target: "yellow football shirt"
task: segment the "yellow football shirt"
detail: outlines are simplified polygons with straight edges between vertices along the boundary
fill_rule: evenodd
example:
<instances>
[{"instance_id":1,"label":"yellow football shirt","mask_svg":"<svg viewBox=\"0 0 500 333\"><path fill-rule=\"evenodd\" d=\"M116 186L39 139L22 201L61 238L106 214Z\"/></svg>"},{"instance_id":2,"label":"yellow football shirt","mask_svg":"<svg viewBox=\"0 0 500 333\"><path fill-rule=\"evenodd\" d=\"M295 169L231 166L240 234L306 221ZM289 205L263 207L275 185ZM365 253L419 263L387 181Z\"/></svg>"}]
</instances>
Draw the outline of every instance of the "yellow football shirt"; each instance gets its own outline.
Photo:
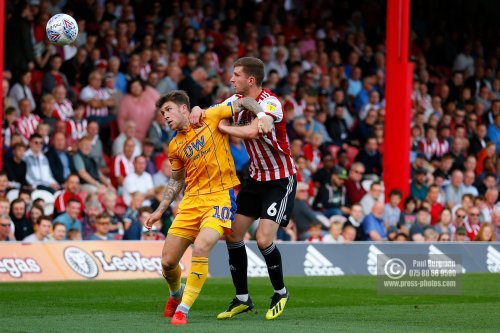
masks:
<instances>
[{"instance_id":1,"label":"yellow football shirt","mask_svg":"<svg viewBox=\"0 0 500 333\"><path fill-rule=\"evenodd\" d=\"M186 167L186 186L185 195L198 195L216 192L233 188L240 183L237 177L232 156L230 151L228 135L221 133L218 128L219 120L231 117L233 114L231 103L226 103L213 106L207 109L203 121L203 127L196 129L190 127L184 131L177 131L169 144L169 157L173 172Z\"/></svg>"}]
</instances>

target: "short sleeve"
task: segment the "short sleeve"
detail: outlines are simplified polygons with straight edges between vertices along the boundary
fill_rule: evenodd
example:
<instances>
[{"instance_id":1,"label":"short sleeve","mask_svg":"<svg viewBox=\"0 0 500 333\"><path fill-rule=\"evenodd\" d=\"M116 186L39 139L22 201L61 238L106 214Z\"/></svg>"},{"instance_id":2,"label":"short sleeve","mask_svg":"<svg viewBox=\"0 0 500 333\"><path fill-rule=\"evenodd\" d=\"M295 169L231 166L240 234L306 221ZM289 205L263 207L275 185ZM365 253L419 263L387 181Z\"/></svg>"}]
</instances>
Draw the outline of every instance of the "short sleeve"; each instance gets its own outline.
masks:
<instances>
[{"instance_id":1,"label":"short sleeve","mask_svg":"<svg viewBox=\"0 0 500 333\"><path fill-rule=\"evenodd\" d=\"M85 168L85 166L83 160L80 155L77 154L73 156L73 160L76 171L84 170Z\"/></svg>"},{"instance_id":2,"label":"short sleeve","mask_svg":"<svg viewBox=\"0 0 500 333\"><path fill-rule=\"evenodd\" d=\"M207 109L205 114L207 119L216 121L217 123L222 119L228 118L232 117L234 113L233 110L232 102L227 102L227 103L215 105Z\"/></svg>"},{"instance_id":3,"label":"short sleeve","mask_svg":"<svg viewBox=\"0 0 500 333\"><path fill-rule=\"evenodd\" d=\"M267 98L263 101L260 104L263 110L267 115L271 116L274 120L274 122L280 122L283 118L283 110L281 104L281 103L276 97L272 96Z\"/></svg>"},{"instance_id":4,"label":"short sleeve","mask_svg":"<svg viewBox=\"0 0 500 333\"><path fill-rule=\"evenodd\" d=\"M85 101L83 102L88 102L90 100L94 98L94 97L91 90L87 87L86 87L81 91L80 96L80 100Z\"/></svg>"}]
</instances>

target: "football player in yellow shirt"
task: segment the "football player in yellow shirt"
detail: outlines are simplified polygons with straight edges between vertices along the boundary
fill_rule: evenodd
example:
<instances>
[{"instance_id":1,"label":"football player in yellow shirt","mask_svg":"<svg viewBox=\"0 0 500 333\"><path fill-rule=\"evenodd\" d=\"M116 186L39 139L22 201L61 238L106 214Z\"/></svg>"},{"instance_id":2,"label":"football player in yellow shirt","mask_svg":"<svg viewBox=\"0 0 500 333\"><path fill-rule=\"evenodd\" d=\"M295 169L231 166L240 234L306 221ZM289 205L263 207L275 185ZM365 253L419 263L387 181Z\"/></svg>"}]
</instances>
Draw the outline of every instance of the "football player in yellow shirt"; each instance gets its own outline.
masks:
<instances>
[{"instance_id":1,"label":"football player in yellow shirt","mask_svg":"<svg viewBox=\"0 0 500 333\"><path fill-rule=\"evenodd\" d=\"M244 107L257 113L264 112L252 98L245 98L222 105L216 105L206 110L204 122L200 128L193 129L189 122L190 107L189 98L184 91L172 91L158 99L156 105L171 128L176 131L169 145L169 159L172 165L172 174L164 193L164 197L159 207L145 222L145 227L150 229L154 223L160 221L162 215L185 186L185 192L174 221L168 232L162 252L162 267L163 275L171 292L164 311L164 317L172 317L171 324L186 324L188 312L201 291L208 274L208 257L215 244L223 234L230 233L236 207L233 187L239 184L229 146L228 135L221 133L217 126L222 119L230 117ZM185 286L181 284L181 270L179 263L187 247L193 244L191 268ZM259 125L257 120L250 125L256 130Z\"/></svg>"}]
</instances>

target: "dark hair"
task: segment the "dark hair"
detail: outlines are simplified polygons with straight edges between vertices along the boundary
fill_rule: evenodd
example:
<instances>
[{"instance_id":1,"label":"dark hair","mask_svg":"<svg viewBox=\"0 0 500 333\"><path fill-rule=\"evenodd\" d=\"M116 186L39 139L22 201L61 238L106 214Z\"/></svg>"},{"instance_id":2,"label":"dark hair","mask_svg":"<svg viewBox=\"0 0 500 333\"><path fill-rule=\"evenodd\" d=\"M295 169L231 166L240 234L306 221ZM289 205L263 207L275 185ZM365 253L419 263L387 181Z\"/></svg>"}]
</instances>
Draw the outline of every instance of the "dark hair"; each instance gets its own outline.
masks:
<instances>
[{"instance_id":1,"label":"dark hair","mask_svg":"<svg viewBox=\"0 0 500 333\"><path fill-rule=\"evenodd\" d=\"M417 209L417 213L418 213L422 211L427 212L425 213L429 213L429 210L425 207L421 206Z\"/></svg>"},{"instance_id":2,"label":"dark hair","mask_svg":"<svg viewBox=\"0 0 500 333\"><path fill-rule=\"evenodd\" d=\"M52 224L52 218L49 216L45 215L41 215L36 221L35 223L39 226L42 220L50 221Z\"/></svg>"},{"instance_id":3,"label":"dark hair","mask_svg":"<svg viewBox=\"0 0 500 333\"><path fill-rule=\"evenodd\" d=\"M412 196L409 196L405 198L403 206L405 207L411 202L412 202L416 205L417 204L417 200Z\"/></svg>"},{"instance_id":4,"label":"dark hair","mask_svg":"<svg viewBox=\"0 0 500 333\"><path fill-rule=\"evenodd\" d=\"M372 182L370 186L370 191L374 186L378 185L381 186L381 182L379 181L375 181L373 182Z\"/></svg>"},{"instance_id":5,"label":"dark hair","mask_svg":"<svg viewBox=\"0 0 500 333\"><path fill-rule=\"evenodd\" d=\"M79 204L80 206L81 204L82 203L78 200L74 198L72 198L68 200L66 204L66 206L69 206L70 203L75 202Z\"/></svg>"},{"instance_id":6,"label":"dark hair","mask_svg":"<svg viewBox=\"0 0 500 333\"><path fill-rule=\"evenodd\" d=\"M36 206L38 206L38 208L40 208L43 212L43 205L39 203L45 203L45 200L41 198L38 198L34 200L32 204L33 205L32 208Z\"/></svg>"},{"instance_id":7,"label":"dark hair","mask_svg":"<svg viewBox=\"0 0 500 333\"><path fill-rule=\"evenodd\" d=\"M233 67L242 67L245 74L250 77L254 77L256 81L256 85L261 88L264 77L264 63L260 59L252 57L242 57L234 62Z\"/></svg>"},{"instance_id":8,"label":"dark hair","mask_svg":"<svg viewBox=\"0 0 500 333\"><path fill-rule=\"evenodd\" d=\"M398 197L402 198L402 194L401 190L397 189L394 189L390 191L389 196L389 197L396 196L400 196Z\"/></svg>"},{"instance_id":9,"label":"dark hair","mask_svg":"<svg viewBox=\"0 0 500 333\"><path fill-rule=\"evenodd\" d=\"M126 88L126 92L129 94L131 94L131 88L134 83L139 82L144 92L145 86L145 84L142 79L138 78L132 78L127 84Z\"/></svg>"},{"instance_id":10,"label":"dark hair","mask_svg":"<svg viewBox=\"0 0 500 333\"><path fill-rule=\"evenodd\" d=\"M36 133L35 133L31 135L29 141L31 141L35 139L43 139L43 138L40 134Z\"/></svg>"},{"instance_id":11,"label":"dark hair","mask_svg":"<svg viewBox=\"0 0 500 333\"><path fill-rule=\"evenodd\" d=\"M189 97L185 91L181 90L172 90L158 99L156 103L156 106L159 110L165 103L170 102L172 102L179 106L183 104L187 105L189 111L190 109L190 104Z\"/></svg>"},{"instance_id":12,"label":"dark hair","mask_svg":"<svg viewBox=\"0 0 500 333\"><path fill-rule=\"evenodd\" d=\"M4 112L6 116L7 115L12 114L12 113L16 113L16 108L12 107L14 106L10 106L6 108Z\"/></svg>"}]
</instances>

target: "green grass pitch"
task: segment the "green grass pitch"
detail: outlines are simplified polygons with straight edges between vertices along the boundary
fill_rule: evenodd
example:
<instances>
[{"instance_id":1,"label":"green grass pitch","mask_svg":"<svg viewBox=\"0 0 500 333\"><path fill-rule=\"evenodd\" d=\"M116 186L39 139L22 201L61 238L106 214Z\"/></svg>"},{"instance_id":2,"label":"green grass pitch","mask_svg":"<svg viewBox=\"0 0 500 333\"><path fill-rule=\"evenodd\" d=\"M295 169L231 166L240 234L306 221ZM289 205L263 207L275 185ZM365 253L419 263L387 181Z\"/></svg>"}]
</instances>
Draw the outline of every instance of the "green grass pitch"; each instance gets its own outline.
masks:
<instances>
[{"instance_id":1,"label":"green grass pitch","mask_svg":"<svg viewBox=\"0 0 500 333\"><path fill-rule=\"evenodd\" d=\"M500 276L493 274L466 274L462 279L463 294L452 296L391 296L379 295L376 290L376 278L364 276L318 277L286 277L286 283L292 295L283 316L274 321L266 321L264 317L272 291L268 278L250 278L250 291L256 307L254 311L226 321L217 321L216 314L226 308L233 295L232 284L228 278L213 278L208 280L199 299L192 309L187 326L173 327L162 315L166 294L166 287L163 280L68 282L50 283L0 283L0 332L155 332L202 332L206 333L279 332L283 333L342 332L497 332L500 325Z\"/></svg>"}]
</instances>

